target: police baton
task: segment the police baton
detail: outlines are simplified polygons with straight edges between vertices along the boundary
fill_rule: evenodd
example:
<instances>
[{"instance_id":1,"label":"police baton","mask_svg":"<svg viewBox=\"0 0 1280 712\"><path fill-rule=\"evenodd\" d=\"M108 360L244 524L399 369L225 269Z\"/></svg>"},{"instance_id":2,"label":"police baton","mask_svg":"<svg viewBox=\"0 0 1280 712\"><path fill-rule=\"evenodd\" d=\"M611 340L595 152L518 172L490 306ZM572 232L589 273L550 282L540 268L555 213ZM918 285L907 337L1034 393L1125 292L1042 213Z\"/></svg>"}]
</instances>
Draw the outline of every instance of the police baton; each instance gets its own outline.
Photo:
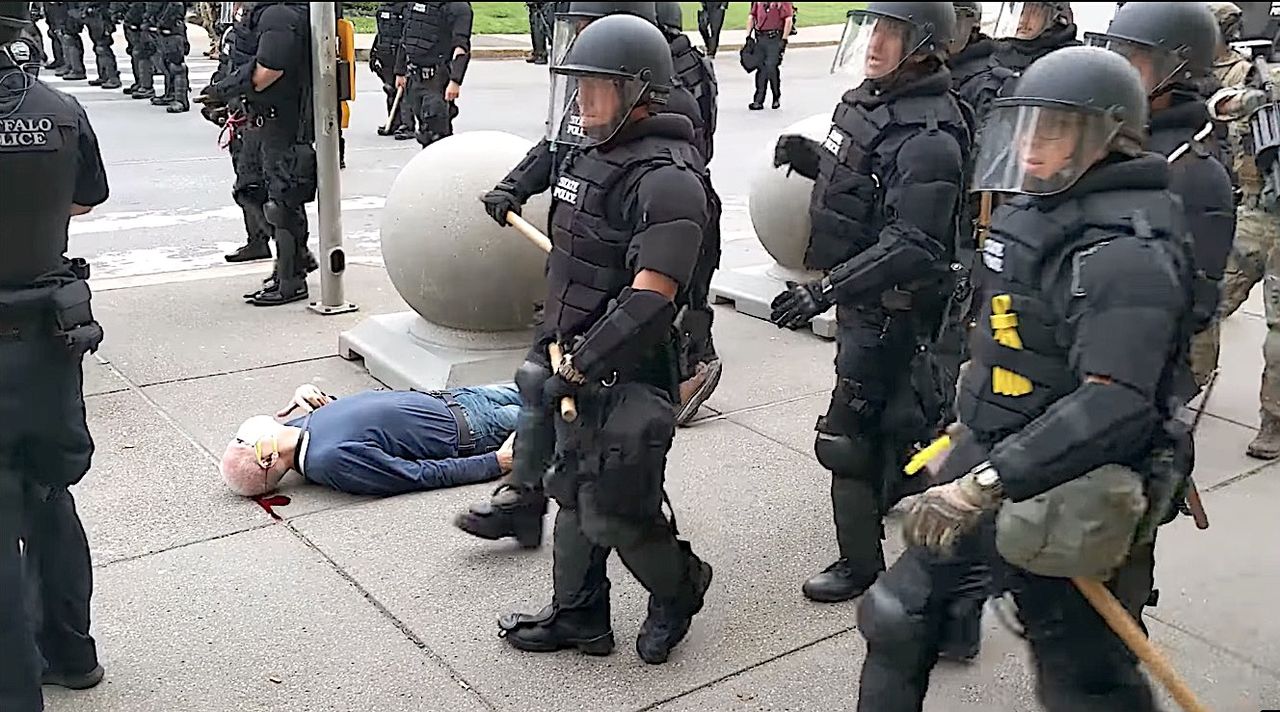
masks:
<instances>
[{"instance_id":1,"label":"police baton","mask_svg":"<svg viewBox=\"0 0 1280 712\"><path fill-rule=\"evenodd\" d=\"M513 211L508 211L506 215L507 222L514 227L531 242L545 253L550 253L552 244L548 237L527 221ZM574 422L578 414L573 396L563 396L560 402L560 410L563 420L570 423ZM558 371L563 360L563 353L559 344L554 341L547 346L553 370Z\"/></svg>"},{"instance_id":2,"label":"police baton","mask_svg":"<svg viewBox=\"0 0 1280 712\"><path fill-rule=\"evenodd\" d=\"M1107 624L1124 643L1150 670L1185 712L1210 712L1197 698L1194 693L1178 675L1169 662L1142 631L1132 617L1121 605L1111 592L1099 580L1077 577L1071 580Z\"/></svg>"},{"instance_id":3,"label":"police baton","mask_svg":"<svg viewBox=\"0 0 1280 712\"><path fill-rule=\"evenodd\" d=\"M384 133L389 132L393 124L398 113L400 104L406 88L402 86L398 88L394 99L393 104L388 116L387 121L383 128Z\"/></svg>"}]
</instances>

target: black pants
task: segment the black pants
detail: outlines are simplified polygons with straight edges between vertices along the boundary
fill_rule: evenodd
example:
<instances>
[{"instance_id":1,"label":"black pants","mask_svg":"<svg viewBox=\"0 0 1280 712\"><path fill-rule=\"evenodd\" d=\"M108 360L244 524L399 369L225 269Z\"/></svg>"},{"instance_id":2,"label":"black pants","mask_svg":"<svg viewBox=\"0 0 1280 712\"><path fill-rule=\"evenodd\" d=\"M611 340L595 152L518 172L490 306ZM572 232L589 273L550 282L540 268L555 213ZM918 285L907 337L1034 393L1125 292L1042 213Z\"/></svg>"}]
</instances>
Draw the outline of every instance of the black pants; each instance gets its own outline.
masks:
<instances>
[{"instance_id":1,"label":"black pants","mask_svg":"<svg viewBox=\"0 0 1280 712\"><path fill-rule=\"evenodd\" d=\"M100 14L95 14L88 17L86 23L95 54L98 77L102 81L119 80L119 73L113 48L113 39L112 34L115 29L114 24Z\"/></svg>"},{"instance_id":2,"label":"black pants","mask_svg":"<svg viewBox=\"0 0 1280 712\"><path fill-rule=\"evenodd\" d=\"M383 59L376 65L377 75L381 81L386 101L387 116L390 116L392 111L396 106L395 98L397 94L395 69L394 64L394 52L379 51L381 57L391 56L391 60ZM390 130L394 132L400 129L404 125L402 109L396 109L395 115L391 120ZM402 107L404 100L402 96Z\"/></svg>"},{"instance_id":3,"label":"black pants","mask_svg":"<svg viewBox=\"0 0 1280 712\"><path fill-rule=\"evenodd\" d=\"M449 83L448 70L443 67L410 69L407 76L407 86L402 102L402 120L405 126L411 128L415 127L415 139L424 147L453 133L452 121L457 112L456 104L444 100L444 93Z\"/></svg>"},{"instance_id":4,"label":"black pants","mask_svg":"<svg viewBox=\"0 0 1280 712\"><path fill-rule=\"evenodd\" d=\"M57 11L46 11L47 34L52 48L52 61L48 68L56 68L64 66L66 62L62 36L66 13L65 9Z\"/></svg>"},{"instance_id":5,"label":"black pants","mask_svg":"<svg viewBox=\"0 0 1280 712\"><path fill-rule=\"evenodd\" d=\"M1157 710L1149 684L1138 669L1137 660L1068 579L1040 577L995 559L992 564L1005 570L1001 581L1014 595L1035 663L1038 699L1048 712L1150 712ZM937 660L938 643L947 606L954 600L953 588L973 556L992 556L994 528L984 527L970 534L958 544L955 557L940 557L918 547L909 548L860 602L859 627L867 641L868 651L860 679L859 710L882 712L920 712L927 691L930 673ZM1131 613L1136 615L1146 594L1141 584L1132 585L1150 566L1150 549L1136 551L1108 585Z\"/></svg>"},{"instance_id":6,"label":"black pants","mask_svg":"<svg viewBox=\"0 0 1280 712\"><path fill-rule=\"evenodd\" d=\"M707 54L712 57L717 54L720 36L724 21L725 10L721 3L702 3L704 9L698 13L698 21L699 31L703 39Z\"/></svg>"},{"instance_id":7,"label":"black pants","mask_svg":"<svg viewBox=\"0 0 1280 712\"><path fill-rule=\"evenodd\" d=\"M550 3L527 3L533 58L547 58L551 41L552 30L547 10Z\"/></svg>"},{"instance_id":8,"label":"black pants","mask_svg":"<svg viewBox=\"0 0 1280 712\"><path fill-rule=\"evenodd\" d=\"M267 199L267 186L262 167L262 159L259 133L252 131L237 130L233 136L229 146L235 177L233 188L233 198L242 210L248 245L266 246L272 235L272 228L266 221L263 209Z\"/></svg>"},{"instance_id":9,"label":"black pants","mask_svg":"<svg viewBox=\"0 0 1280 712\"><path fill-rule=\"evenodd\" d=\"M185 63L185 57L189 50L189 42L185 35L179 35L176 31L169 34L160 34L157 40L157 55L165 83L164 96L171 97L175 102L184 106L188 106L189 84L188 68Z\"/></svg>"},{"instance_id":10,"label":"black pants","mask_svg":"<svg viewBox=\"0 0 1280 712\"><path fill-rule=\"evenodd\" d=\"M61 39L63 45L65 62L70 69L70 75L85 74L84 55L84 47L81 35L85 27L83 19L76 13L70 13L63 25Z\"/></svg>"},{"instance_id":11,"label":"black pants","mask_svg":"<svg viewBox=\"0 0 1280 712\"><path fill-rule=\"evenodd\" d=\"M753 102L757 104L763 104L766 96L766 87L771 88L774 101L780 100L781 89L780 68L785 40L780 31L757 33L757 41L762 53L762 64L755 74L755 90Z\"/></svg>"},{"instance_id":12,"label":"black pants","mask_svg":"<svg viewBox=\"0 0 1280 712\"><path fill-rule=\"evenodd\" d=\"M154 83L155 63L157 59L157 35L146 30L134 30L126 29L126 37L130 46L130 54L134 85L143 90L154 90Z\"/></svg>"},{"instance_id":13,"label":"black pants","mask_svg":"<svg viewBox=\"0 0 1280 712\"><path fill-rule=\"evenodd\" d=\"M265 186L265 201L262 206L265 221L276 244L275 274L279 277L282 292L296 292L306 287L306 261L309 227L305 205L316 199L317 177L316 155L313 145L297 141L297 118L282 117L262 120L262 126L255 126L246 132L246 141L257 146L258 167L262 170L260 177L251 175L255 165L252 156L245 155L241 164L246 174L237 177L237 184L252 185L256 179ZM257 123L251 117L251 125Z\"/></svg>"},{"instance_id":14,"label":"black pants","mask_svg":"<svg viewBox=\"0 0 1280 712\"><path fill-rule=\"evenodd\" d=\"M719 196L713 194L714 212L709 216L708 225L689 287L689 304L682 325L686 341L682 362L682 380L691 377L697 364L714 361L717 357L712 336L714 312L710 304L710 292L712 277L719 266L721 255L721 239L720 224L722 212Z\"/></svg>"},{"instance_id":15,"label":"black pants","mask_svg":"<svg viewBox=\"0 0 1280 712\"><path fill-rule=\"evenodd\" d=\"M41 709L40 674L45 667L59 672L84 673L97 666L96 644L90 634L91 561L86 537L67 486L78 482L89 469L94 446L85 421L80 360L52 337L14 333L5 327L5 314L0 311L0 421L6 425L0 431L0 645L5 661L0 667L0 708L8 712L36 712Z\"/></svg>"}]
</instances>

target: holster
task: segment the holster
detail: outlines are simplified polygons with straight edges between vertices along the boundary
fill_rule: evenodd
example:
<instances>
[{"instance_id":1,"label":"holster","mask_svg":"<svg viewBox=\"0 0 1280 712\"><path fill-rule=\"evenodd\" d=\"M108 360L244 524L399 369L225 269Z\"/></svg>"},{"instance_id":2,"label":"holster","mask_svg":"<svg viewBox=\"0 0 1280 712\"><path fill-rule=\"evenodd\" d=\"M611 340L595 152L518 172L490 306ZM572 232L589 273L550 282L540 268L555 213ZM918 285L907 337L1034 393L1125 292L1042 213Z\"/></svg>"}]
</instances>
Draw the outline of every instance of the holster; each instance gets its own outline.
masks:
<instances>
[{"instance_id":1,"label":"holster","mask_svg":"<svg viewBox=\"0 0 1280 712\"><path fill-rule=\"evenodd\" d=\"M55 335L62 339L73 356L81 357L86 353L96 352L104 337L103 329L94 319L91 307L92 295L87 282L81 279L60 286L53 291L51 297L56 328Z\"/></svg>"}]
</instances>

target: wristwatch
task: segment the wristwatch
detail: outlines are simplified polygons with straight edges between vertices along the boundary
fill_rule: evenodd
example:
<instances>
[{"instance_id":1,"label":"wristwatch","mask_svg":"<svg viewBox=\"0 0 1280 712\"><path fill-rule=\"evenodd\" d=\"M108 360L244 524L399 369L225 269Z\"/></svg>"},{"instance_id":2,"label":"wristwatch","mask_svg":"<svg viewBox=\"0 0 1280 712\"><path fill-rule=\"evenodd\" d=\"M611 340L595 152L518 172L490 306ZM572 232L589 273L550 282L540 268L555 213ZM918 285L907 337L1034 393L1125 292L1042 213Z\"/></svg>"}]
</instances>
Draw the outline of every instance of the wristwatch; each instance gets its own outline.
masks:
<instances>
[{"instance_id":1,"label":"wristwatch","mask_svg":"<svg viewBox=\"0 0 1280 712\"><path fill-rule=\"evenodd\" d=\"M973 475L973 481L986 493L997 495L1002 491L1002 484L998 473L990 462L982 462L969 473Z\"/></svg>"}]
</instances>

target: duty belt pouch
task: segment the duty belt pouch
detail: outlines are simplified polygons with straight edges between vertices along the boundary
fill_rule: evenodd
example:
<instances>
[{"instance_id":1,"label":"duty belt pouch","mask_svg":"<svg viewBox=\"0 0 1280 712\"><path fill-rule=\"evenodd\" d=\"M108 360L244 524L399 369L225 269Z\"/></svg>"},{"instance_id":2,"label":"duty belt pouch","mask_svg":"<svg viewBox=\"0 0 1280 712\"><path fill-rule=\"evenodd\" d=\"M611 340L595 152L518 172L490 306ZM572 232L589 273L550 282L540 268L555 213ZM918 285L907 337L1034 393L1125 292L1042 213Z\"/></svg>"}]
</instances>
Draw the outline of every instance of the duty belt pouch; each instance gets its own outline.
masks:
<instances>
[{"instance_id":1,"label":"duty belt pouch","mask_svg":"<svg viewBox=\"0 0 1280 712\"><path fill-rule=\"evenodd\" d=\"M610 405L597 440L598 469L594 484L595 501L602 514L631 519L644 519L661 513L666 458L674 437L675 428L674 413L670 403L656 387L630 381L614 387Z\"/></svg>"},{"instance_id":2,"label":"duty belt pouch","mask_svg":"<svg viewBox=\"0 0 1280 712\"><path fill-rule=\"evenodd\" d=\"M1128 557L1139 523L1147 509L1143 478L1132 469L1113 464L1103 466L1033 498L1019 502L1005 502L997 515L996 545L1001 557L1010 563L1037 575L1062 578L1080 577L1107 580Z\"/></svg>"},{"instance_id":3,"label":"duty belt pouch","mask_svg":"<svg viewBox=\"0 0 1280 712\"><path fill-rule=\"evenodd\" d=\"M91 307L91 292L87 282L78 280L66 284L56 289L52 294L53 309L57 330L55 334L65 341L67 347L73 356L80 357L87 353L96 352L104 337L102 328L93 318Z\"/></svg>"}]
</instances>

